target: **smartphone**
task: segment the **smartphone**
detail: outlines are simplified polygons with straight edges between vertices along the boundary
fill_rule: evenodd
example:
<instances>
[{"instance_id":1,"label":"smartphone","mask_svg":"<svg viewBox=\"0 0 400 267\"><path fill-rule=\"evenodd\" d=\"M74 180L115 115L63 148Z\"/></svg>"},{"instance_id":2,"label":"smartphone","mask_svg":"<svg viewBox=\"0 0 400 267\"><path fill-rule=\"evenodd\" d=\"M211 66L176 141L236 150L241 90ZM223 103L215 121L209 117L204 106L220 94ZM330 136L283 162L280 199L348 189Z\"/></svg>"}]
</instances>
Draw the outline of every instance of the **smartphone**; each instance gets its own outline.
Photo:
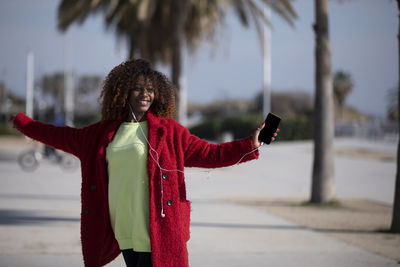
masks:
<instances>
[{"instance_id":1,"label":"smartphone","mask_svg":"<svg viewBox=\"0 0 400 267\"><path fill-rule=\"evenodd\" d=\"M265 143L266 144L270 144L274 135L275 132L277 131L281 118L276 115L272 113L269 113L266 118L265 121L265 126L261 131L258 137L258 140Z\"/></svg>"}]
</instances>

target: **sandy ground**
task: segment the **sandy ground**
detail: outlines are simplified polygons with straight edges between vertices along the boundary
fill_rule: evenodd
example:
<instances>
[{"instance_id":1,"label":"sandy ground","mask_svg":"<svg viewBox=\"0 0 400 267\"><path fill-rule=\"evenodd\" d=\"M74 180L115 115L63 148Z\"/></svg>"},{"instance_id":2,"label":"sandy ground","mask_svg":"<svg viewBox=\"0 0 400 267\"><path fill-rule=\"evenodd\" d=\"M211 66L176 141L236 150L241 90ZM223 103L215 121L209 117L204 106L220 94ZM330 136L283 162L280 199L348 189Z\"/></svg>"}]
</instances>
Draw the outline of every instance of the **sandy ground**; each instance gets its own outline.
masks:
<instances>
[{"instance_id":1,"label":"sandy ground","mask_svg":"<svg viewBox=\"0 0 400 267\"><path fill-rule=\"evenodd\" d=\"M308 204L301 199L230 199L230 201L251 206L286 219L300 225L315 231L320 232L371 252L396 260L400 263L400 234L393 234L387 232L390 227L392 212L392 206L387 204L374 202L369 200L355 199L342 199L333 205L322 207Z\"/></svg>"}]
</instances>

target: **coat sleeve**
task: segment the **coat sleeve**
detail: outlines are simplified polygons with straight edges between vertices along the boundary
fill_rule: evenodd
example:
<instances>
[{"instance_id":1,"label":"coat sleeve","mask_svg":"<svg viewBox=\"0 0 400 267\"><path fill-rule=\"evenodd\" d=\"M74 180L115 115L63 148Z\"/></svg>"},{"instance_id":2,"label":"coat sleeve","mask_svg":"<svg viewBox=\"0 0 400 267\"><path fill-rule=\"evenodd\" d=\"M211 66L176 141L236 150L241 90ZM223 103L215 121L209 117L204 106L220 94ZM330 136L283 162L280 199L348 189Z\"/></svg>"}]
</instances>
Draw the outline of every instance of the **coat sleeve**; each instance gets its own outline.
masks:
<instances>
[{"instance_id":1,"label":"coat sleeve","mask_svg":"<svg viewBox=\"0 0 400 267\"><path fill-rule=\"evenodd\" d=\"M259 155L259 151L254 149L252 138L251 136L244 139L237 140L230 142L219 144L212 144L193 135L184 127L183 141L184 139L185 161L184 165L187 167L195 167L214 168L230 166L236 164L240 161L240 163L255 159L257 159Z\"/></svg>"},{"instance_id":2,"label":"coat sleeve","mask_svg":"<svg viewBox=\"0 0 400 267\"><path fill-rule=\"evenodd\" d=\"M20 113L14 118L14 126L23 134L37 141L39 141L47 145L64 151L73 154L79 158L82 136L82 129L80 129L64 126L55 126L51 124L48 124L33 120L24 114Z\"/></svg>"}]
</instances>

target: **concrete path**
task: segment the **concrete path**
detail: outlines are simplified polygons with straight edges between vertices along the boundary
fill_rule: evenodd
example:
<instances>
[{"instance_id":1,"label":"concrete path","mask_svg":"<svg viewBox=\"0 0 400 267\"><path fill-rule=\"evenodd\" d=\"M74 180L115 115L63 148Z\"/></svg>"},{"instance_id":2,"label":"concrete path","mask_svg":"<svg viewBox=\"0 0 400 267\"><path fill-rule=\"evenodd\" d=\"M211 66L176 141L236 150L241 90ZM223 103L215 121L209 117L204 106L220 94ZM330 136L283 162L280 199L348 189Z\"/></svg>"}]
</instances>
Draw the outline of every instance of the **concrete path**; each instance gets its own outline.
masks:
<instances>
[{"instance_id":1,"label":"concrete path","mask_svg":"<svg viewBox=\"0 0 400 267\"><path fill-rule=\"evenodd\" d=\"M301 267L320 266L329 267L346 266L357 267L398 266L396 262L364 251L322 234L311 231L279 218L247 207L219 201L213 202L194 202L194 207L191 226L192 234L189 244L190 266L194 267L209 266L226 266L233 267L256 266L270 266L279 267L296 266Z\"/></svg>"},{"instance_id":2,"label":"concrete path","mask_svg":"<svg viewBox=\"0 0 400 267\"><path fill-rule=\"evenodd\" d=\"M394 261L366 252L320 233L311 231L279 218L252 208L226 202L226 198L298 197L305 200L309 197L312 158L312 144L308 142L285 143L281 142L262 148L260 160L233 167L198 173L198 169L186 170L186 175L188 198L193 201L192 208L191 239L188 243L191 267L210 266L319 266L400 266ZM57 166L44 162L37 171L30 173L23 172L14 161L22 148L0 143L0 267L34 266L83 266L81 253L79 233L80 193L80 171L64 172ZM339 198L363 198L391 203L393 198L395 162L358 157L336 156L336 168L337 194ZM395 153L395 145L387 143L368 142L361 140L339 140L335 144L336 148L365 149L369 151L383 151L387 153ZM122 258L120 257L107 266L124 266Z\"/></svg>"}]
</instances>

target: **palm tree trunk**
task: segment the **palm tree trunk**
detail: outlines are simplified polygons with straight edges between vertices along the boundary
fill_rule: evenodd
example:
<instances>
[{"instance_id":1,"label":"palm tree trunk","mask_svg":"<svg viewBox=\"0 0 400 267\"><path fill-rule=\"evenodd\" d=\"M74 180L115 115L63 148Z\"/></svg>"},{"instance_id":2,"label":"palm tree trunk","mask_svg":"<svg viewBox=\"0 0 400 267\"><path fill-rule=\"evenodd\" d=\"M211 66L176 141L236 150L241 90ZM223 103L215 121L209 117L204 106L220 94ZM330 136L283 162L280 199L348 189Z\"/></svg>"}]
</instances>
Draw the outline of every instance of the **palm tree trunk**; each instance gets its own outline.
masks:
<instances>
[{"instance_id":1,"label":"palm tree trunk","mask_svg":"<svg viewBox=\"0 0 400 267\"><path fill-rule=\"evenodd\" d=\"M312 180L311 202L318 203L329 202L335 197L333 147L334 125L333 88L331 70L331 58L328 25L328 0L315 0L315 5L316 23L314 27L316 38L316 47L315 51L316 59L316 75L315 80L316 84L315 103L314 118L315 122L314 133L314 156Z\"/></svg>"},{"instance_id":2,"label":"palm tree trunk","mask_svg":"<svg viewBox=\"0 0 400 267\"><path fill-rule=\"evenodd\" d=\"M177 108L176 118L179 123L180 120L179 116L180 102L180 92L181 84L180 84L182 72L182 54L180 42L179 38L174 38L173 42L172 55L172 83L176 86L177 90L175 98L175 105Z\"/></svg>"},{"instance_id":3,"label":"palm tree trunk","mask_svg":"<svg viewBox=\"0 0 400 267\"><path fill-rule=\"evenodd\" d=\"M55 112L58 113L63 112L65 108L64 101L64 91L66 90L64 86L63 90L62 88L58 88L58 90L56 92L56 103Z\"/></svg>"},{"instance_id":4,"label":"palm tree trunk","mask_svg":"<svg viewBox=\"0 0 400 267\"><path fill-rule=\"evenodd\" d=\"M339 108L339 112L340 112L339 116L342 121L344 118L344 103L340 103Z\"/></svg>"},{"instance_id":5,"label":"palm tree trunk","mask_svg":"<svg viewBox=\"0 0 400 267\"><path fill-rule=\"evenodd\" d=\"M134 47L136 47L133 44L134 40L133 42L134 34L132 37L132 33L129 37L129 42L130 42L128 59L134 59L135 55Z\"/></svg>"},{"instance_id":6,"label":"palm tree trunk","mask_svg":"<svg viewBox=\"0 0 400 267\"><path fill-rule=\"evenodd\" d=\"M398 143L397 154L397 164L396 181L395 192L393 208L393 212L391 228L391 232L400 233L400 139ZM397 0L399 13L399 21L398 44L398 48L399 72L398 97L398 115L399 133L400 131L400 0Z\"/></svg>"},{"instance_id":7,"label":"palm tree trunk","mask_svg":"<svg viewBox=\"0 0 400 267\"><path fill-rule=\"evenodd\" d=\"M172 25L175 30L171 36L172 48L172 82L177 88L175 103L177 110L176 118L179 123L180 119L179 117L180 103L180 92L181 86L182 64L182 46L184 30L184 26L188 13L189 1L185 0L172 0L171 3L172 7L171 10L174 10L174 13Z\"/></svg>"}]
</instances>

